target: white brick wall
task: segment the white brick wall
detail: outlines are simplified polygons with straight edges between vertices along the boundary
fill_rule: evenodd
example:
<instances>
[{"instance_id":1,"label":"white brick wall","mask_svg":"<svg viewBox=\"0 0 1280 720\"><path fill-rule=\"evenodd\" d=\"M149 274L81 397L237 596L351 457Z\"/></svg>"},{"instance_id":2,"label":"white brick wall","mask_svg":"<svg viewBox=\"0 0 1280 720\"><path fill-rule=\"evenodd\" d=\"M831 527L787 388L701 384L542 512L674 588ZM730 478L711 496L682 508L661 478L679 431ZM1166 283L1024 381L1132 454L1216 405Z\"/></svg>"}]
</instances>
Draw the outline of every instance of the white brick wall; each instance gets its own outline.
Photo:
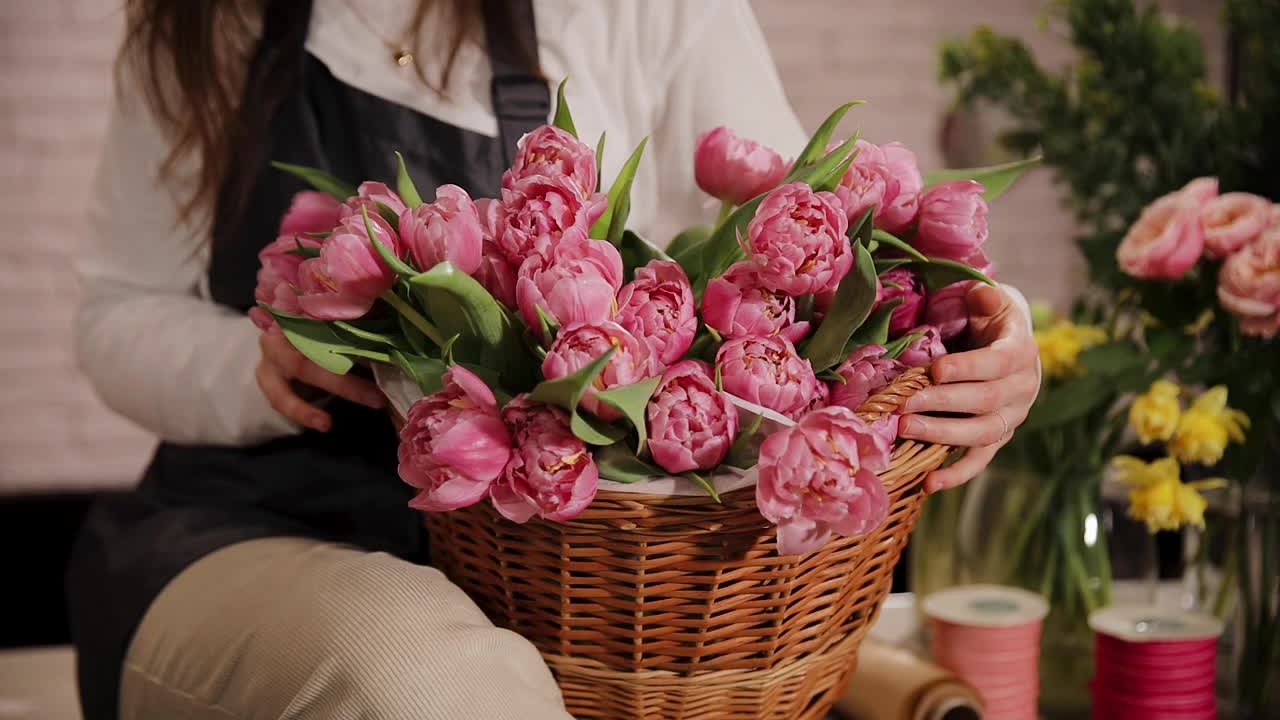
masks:
<instances>
[{"instance_id":1,"label":"white brick wall","mask_svg":"<svg viewBox=\"0 0 1280 720\"><path fill-rule=\"evenodd\" d=\"M145 434L103 409L73 365L70 330L76 290L67 262L85 228L80 208L100 141L110 86L110 62L120 30L119 0L8 0L0 3L0 214L9 224L0 237L0 492L126 484L137 478L151 442ZM812 126L841 101L857 97L870 103L851 115L866 137L877 141L901 140L917 150L926 168L940 165L937 137L949 96L935 83L936 45L941 36L963 34L979 21L1032 37L1043 57L1063 59L1066 53L1033 27L1043 0L753 0L801 119ZM1059 210L1044 173L1038 173L1009 194L994 209L993 251L1005 280L1021 286L1030 297L1065 301L1080 280L1079 267L1069 244L1071 225ZM1205 25L1214 22L1214 2L1171 0L1165 5L1194 16Z\"/></svg>"}]
</instances>

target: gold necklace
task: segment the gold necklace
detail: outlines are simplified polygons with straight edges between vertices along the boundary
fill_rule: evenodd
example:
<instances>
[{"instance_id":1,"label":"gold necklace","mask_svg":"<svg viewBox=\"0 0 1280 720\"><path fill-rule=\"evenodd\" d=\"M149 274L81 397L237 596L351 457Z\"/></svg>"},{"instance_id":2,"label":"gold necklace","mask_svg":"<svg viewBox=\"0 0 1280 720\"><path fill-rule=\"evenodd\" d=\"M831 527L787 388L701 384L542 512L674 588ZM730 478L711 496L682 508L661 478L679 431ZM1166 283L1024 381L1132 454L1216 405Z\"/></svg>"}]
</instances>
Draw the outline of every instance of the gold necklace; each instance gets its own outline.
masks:
<instances>
[{"instance_id":1,"label":"gold necklace","mask_svg":"<svg viewBox=\"0 0 1280 720\"><path fill-rule=\"evenodd\" d=\"M367 19L354 2L348 0L347 6L357 18L376 38L380 40L391 54L392 62L402 68L409 66L414 62L414 55L412 49L403 38L399 41L388 40L377 28L374 24Z\"/></svg>"}]
</instances>

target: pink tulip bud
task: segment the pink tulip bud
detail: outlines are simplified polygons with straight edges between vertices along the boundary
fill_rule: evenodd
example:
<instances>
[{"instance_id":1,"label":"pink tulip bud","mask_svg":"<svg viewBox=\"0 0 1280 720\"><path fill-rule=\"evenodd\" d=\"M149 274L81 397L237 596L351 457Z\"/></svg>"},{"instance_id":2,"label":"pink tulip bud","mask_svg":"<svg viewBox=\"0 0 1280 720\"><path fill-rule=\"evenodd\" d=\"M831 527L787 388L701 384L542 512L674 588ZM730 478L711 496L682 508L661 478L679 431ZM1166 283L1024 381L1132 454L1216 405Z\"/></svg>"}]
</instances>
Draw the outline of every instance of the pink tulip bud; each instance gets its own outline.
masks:
<instances>
[{"instance_id":1,"label":"pink tulip bud","mask_svg":"<svg viewBox=\"0 0 1280 720\"><path fill-rule=\"evenodd\" d=\"M899 361L908 367L922 367L928 365L938 358L948 353L943 342L941 333L937 327L929 325L925 325L913 329L908 334L923 333L922 336L911 342L898 357Z\"/></svg>"},{"instance_id":2,"label":"pink tulip bud","mask_svg":"<svg viewBox=\"0 0 1280 720\"><path fill-rule=\"evenodd\" d=\"M965 281L951 284L928 294L925 307L924 320L926 324L938 327L943 340L948 341L962 334L967 327L968 321L967 295L974 285L975 281Z\"/></svg>"},{"instance_id":3,"label":"pink tulip bud","mask_svg":"<svg viewBox=\"0 0 1280 720\"><path fill-rule=\"evenodd\" d=\"M260 264L257 274L257 285L255 289L255 300L282 312L297 314L302 312L298 299L300 267L305 258L295 250L300 246L317 249L321 244L319 240L303 235L282 235L262 250L258 256ZM259 307L254 307L249 312L250 319L264 332L279 333L278 325L270 313Z\"/></svg>"},{"instance_id":4,"label":"pink tulip bud","mask_svg":"<svg viewBox=\"0 0 1280 720\"><path fill-rule=\"evenodd\" d=\"M420 270L428 270L441 262L448 261L460 271L469 275L476 273L480 266L482 247L482 228L477 210L469 195L461 188L454 185L444 185L436 190L436 202L423 204L416 208L403 211L400 216L399 227L400 237Z\"/></svg>"},{"instance_id":5,"label":"pink tulip bud","mask_svg":"<svg viewBox=\"0 0 1280 720\"><path fill-rule=\"evenodd\" d=\"M541 309L562 326L578 323L597 323L609 319L614 313L615 297L622 284L623 270L622 259L616 247L606 241L576 238L564 240L551 249L548 255L532 255L520 266L516 284L516 300L522 316L529 327L537 331L541 326L537 308Z\"/></svg>"},{"instance_id":6,"label":"pink tulip bud","mask_svg":"<svg viewBox=\"0 0 1280 720\"><path fill-rule=\"evenodd\" d=\"M841 406L855 411L869 398L897 379L907 367L898 360L883 358L885 347L878 345L866 345L852 352L836 371L843 381L834 381L830 384L831 394L829 404L833 406Z\"/></svg>"},{"instance_id":7,"label":"pink tulip bud","mask_svg":"<svg viewBox=\"0 0 1280 720\"><path fill-rule=\"evenodd\" d=\"M357 195L348 199L339 210L340 220L350 216L360 217L362 208L366 208L371 217L381 214L379 205L385 207L398 217L408 208L398 194L383 183L370 181L362 183L358 188Z\"/></svg>"},{"instance_id":8,"label":"pink tulip bud","mask_svg":"<svg viewBox=\"0 0 1280 720\"><path fill-rule=\"evenodd\" d=\"M982 196L986 189L979 183L971 180L957 180L939 185L926 192L921 199L917 232L912 245L926 255L964 262L984 245L989 233L987 218L988 205Z\"/></svg>"},{"instance_id":9,"label":"pink tulip bud","mask_svg":"<svg viewBox=\"0 0 1280 720\"><path fill-rule=\"evenodd\" d=\"M327 193L308 190L295 194L288 209L282 219L278 235L286 236L311 233L322 233L330 231L340 220L339 213L342 206L341 202Z\"/></svg>"},{"instance_id":10,"label":"pink tulip bud","mask_svg":"<svg viewBox=\"0 0 1280 720\"><path fill-rule=\"evenodd\" d=\"M400 478L420 491L409 503L412 508L430 512L451 510L477 503L488 494L491 484L502 472L512 453L512 439L500 416L493 393L481 379L463 367L454 365L444 374L444 389L418 401L411 407L401 432L398 455Z\"/></svg>"},{"instance_id":11,"label":"pink tulip bud","mask_svg":"<svg viewBox=\"0 0 1280 720\"><path fill-rule=\"evenodd\" d=\"M621 414L614 408L598 400L595 395L596 391L633 384L656 374L657 370L652 362L648 346L636 338L618 324L608 321L594 324L581 323L565 326L559 332L542 364L543 377L553 379L574 373L602 356L612 348L616 349L596 381L589 387L581 400L582 408L608 422L621 418Z\"/></svg>"},{"instance_id":12,"label":"pink tulip bud","mask_svg":"<svg viewBox=\"0 0 1280 720\"><path fill-rule=\"evenodd\" d=\"M497 511L512 522L523 523L535 516L549 520L562 522L573 519L593 501L598 488L598 470L586 445L570 432L568 415L560 409L529 401L521 394L504 408L502 416L515 440L516 447L500 476L491 487L491 499Z\"/></svg>"},{"instance_id":13,"label":"pink tulip bud","mask_svg":"<svg viewBox=\"0 0 1280 720\"><path fill-rule=\"evenodd\" d=\"M695 179L699 187L711 196L738 206L777 186L786 174L788 165L777 152L752 140L739 137L728 127L719 127L701 135L697 141L694 157Z\"/></svg>"},{"instance_id":14,"label":"pink tulip bud","mask_svg":"<svg viewBox=\"0 0 1280 720\"><path fill-rule=\"evenodd\" d=\"M790 341L780 336L738 338L726 341L717 353L716 366L720 370L722 385L726 391L742 399L775 411L792 419L798 418L822 399L823 386L817 379L809 362L799 357Z\"/></svg>"},{"instance_id":15,"label":"pink tulip bud","mask_svg":"<svg viewBox=\"0 0 1280 720\"><path fill-rule=\"evenodd\" d=\"M1177 278L1182 276L1197 263L1205 246L1204 230L1200 221L1200 214L1203 207L1217 195L1217 180L1212 178L1198 178L1180 190L1157 199L1144 209L1138 219L1125 235L1117 249L1117 260L1121 269L1130 276L1141 278Z\"/></svg>"},{"instance_id":16,"label":"pink tulip bud","mask_svg":"<svg viewBox=\"0 0 1280 720\"><path fill-rule=\"evenodd\" d=\"M1200 212L1200 221L1204 232L1206 254L1212 258L1223 258L1250 244L1268 227L1272 204L1265 198L1247 193L1236 192L1220 195L1204 204Z\"/></svg>"},{"instance_id":17,"label":"pink tulip bud","mask_svg":"<svg viewBox=\"0 0 1280 720\"><path fill-rule=\"evenodd\" d=\"M349 214L321 245L319 257L304 260L299 269L299 307L307 317L323 320L345 320L358 319L367 313L377 299L394 285L396 274L382 259L370 241L363 217ZM393 255L402 256L401 243L389 224L380 217L370 216L370 222L378 239Z\"/></svg>"},{"instance_id":18,"label":"pink tulip bud","mask_svg":"<svg viewBox=\"0 0 1280 720\"><path fill-rule=\"evenodd\" d=\"M635 279L621 288L617 298L618 309L614 320L650 347L653 359L665 366L677 361L691 346L698 327L698 319L691 285L683 269L675 262L654 260L635 271Z\"/></svg>"},{"instance_id":19,"label":"pink tulip bud","mask_svg":"<svg viewBox=\"0 0 1280 720\"><path fill-rule=\"evenodd\" d=\"M607 198L601 193L583 196L573 178L565 175L548 176L536 175L517 180L510 188L503 188L499 216L494 224L494 240L516 267L534 254L550 255L554 246L564 240L585 240L590 227L607 206Z\"/></svg>"},{"instance_id":20,"label":"pink tulip bud","mask_svg":"<svg viewBox=\"0 0 1280 720\"><path fill-rule=\"evenodd\" d=\"M789 296L761 287L756 267L748 262L740 262L730 267L724 275L711 279L704 292L702 306L704 322L726 338L775 335L792 325L795 315L795 301Z\"/></svg>"},{"instance_id":21,"label":"pink tulip bud","mask_svg":"<svg viewBox=\"0 0 1280 720\"><path fill-rule=\"evenodd\" d=\"M485 241L482 245L482 251L480 265L474 275L475 279L499 302L509 309L517 308L516 295L516 273L499 248L491 242Z\"/></svg>"},{"instance_id":22,"label":"pink tulip bud","mask_svg":"<svg viewBox=\"0 0 1280 720\"><path fill-rule=\"evenodd\" d=\"M1254 242L1227 258L1219 273L1217 294L1222 305L1240 320L1242 330L1245 334L1267 338L1274 337L1280 329L1280 225L1267 230Z\"/></svg>"},{"instance_id":23,"label":"pink tulip bud","mask_svg":"<svg viewBox=\"0 0 1280 720\"><path fill-rule=\"evenodd\" d=\"M850 223L856 222L869 208L874 207L873 222L875 226L892 233L899 233L909 228L918 211L923 182L914 153L899 142L877 145L859 139L855 144L856 156L837 187L835 192L846 212Z\"/></svg>"},{"instance_id":24,"label":"pink tulip bud","mask_svg":"<svg viewBox=\"0 0 1280 720\"><path fill-rule=\"evenodd\" d=\"M816 193L806 184L797 182L783 186L769 193L761 204L753 220L749 223L743 249L756 266L761 284L766 288L792 296L819 293L837 286L852 265L852 251L846 233L848 220L835 195L826 192Z\"/></svg>"},{"instance_id":25,"label":"pink tulip bud","mask_svg":"<svg viewBox=\"0 0 1280 720\"><path fill-rule=\"evenodd\" d=\"M900 298L901 302L891 313L889 329L890 337L899 337L907 330L917 325L924 309L924 287L914 272L905 268L896 268L886 272L879 277L880 287L877 296L877 305Z\"/></svg>"},{"instance_id":26,"label":"pink tulip bud","mask_svg":"<svg viewBox=\"0 0 1280 720\"><path fill-rule=\"evenodd\" d=\"M668 368L647 407L648 446L655 463L671 473L676 474L692 470L711 470L720 465L737 434L739 416L728 395L718 390L707 366L699 361L684 360Z\"/></svg>"},{"instance_id":27,"label":"pink tulip bud","mask_svg":"<svg viewBox=\"0 0 1280 720\"><path fill-rule=\"evenodd\" d=\"M544 125L521 137L517 145L518 149L513 166L503 175L503 188L513 189L519 181L535 176L559 177L563 176L569 178L584 198L591 196L597 188L597 164L593 150L566 131L551 125Z\"/></svg>"}]
</instances>

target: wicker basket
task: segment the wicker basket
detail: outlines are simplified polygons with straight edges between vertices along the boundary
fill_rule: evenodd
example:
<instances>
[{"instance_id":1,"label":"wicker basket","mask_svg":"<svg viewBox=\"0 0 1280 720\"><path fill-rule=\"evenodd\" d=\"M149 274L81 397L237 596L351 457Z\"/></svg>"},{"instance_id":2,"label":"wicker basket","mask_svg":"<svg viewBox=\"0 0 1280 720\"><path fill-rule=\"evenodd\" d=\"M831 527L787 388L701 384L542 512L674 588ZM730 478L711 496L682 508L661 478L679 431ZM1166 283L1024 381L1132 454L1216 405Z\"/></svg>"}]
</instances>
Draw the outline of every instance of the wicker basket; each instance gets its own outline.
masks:
<instances>
[{"instance_id":1,"label":"wicker basket","mask_svg":"<svg viewBox=\"0 0 1280 720\"><path fill-rule=\"evenodd\" d=\"M923 501L922 477L943 462L948 448L905 442L895 448L891 468L881 475L892 502L889 517L877 531L857 539L838 538L809 556L778 557L773 527L756 511L753 487L727 493L719 504L706 497L600 493L593 504L572 522L514 524L502 518L488 503L426 517L434 564L470 595L496 624L522 634L538 647L559 681L568 710L578 719L641 720L817 719L825 715L855 668L857 649L890 586L892 573ZM869 421L896 410L905 399L929 383L925 371L912 368L858 411Z\"/></svg>"}]
</instances>

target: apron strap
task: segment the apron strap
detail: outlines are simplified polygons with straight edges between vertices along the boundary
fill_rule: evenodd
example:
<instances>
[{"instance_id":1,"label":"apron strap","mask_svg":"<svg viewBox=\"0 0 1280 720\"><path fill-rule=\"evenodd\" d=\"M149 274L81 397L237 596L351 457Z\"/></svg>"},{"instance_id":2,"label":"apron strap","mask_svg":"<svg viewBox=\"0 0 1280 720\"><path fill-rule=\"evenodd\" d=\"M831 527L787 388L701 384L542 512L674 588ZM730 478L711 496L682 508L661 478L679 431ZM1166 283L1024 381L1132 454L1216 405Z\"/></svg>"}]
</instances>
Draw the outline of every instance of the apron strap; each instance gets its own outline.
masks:
<instances>
[{"instance_id":1,"label":"apron strap","mask_svg":"<svg viewBox=\"0 0 1280 720\"><path fill-rule=\"evenodd\" d=\"M513 48L521 48L536 64L538 42L532 0L483 0L483 14L487 49L492 70L491 101L498 124L499 137L505 168L513 164L517 142L523 135L548 122L550 115L550 94L545 79L521 62L519 55ZM509 19L509 26L503 26L502 19Z\"/></svg>"}]
</instances>

